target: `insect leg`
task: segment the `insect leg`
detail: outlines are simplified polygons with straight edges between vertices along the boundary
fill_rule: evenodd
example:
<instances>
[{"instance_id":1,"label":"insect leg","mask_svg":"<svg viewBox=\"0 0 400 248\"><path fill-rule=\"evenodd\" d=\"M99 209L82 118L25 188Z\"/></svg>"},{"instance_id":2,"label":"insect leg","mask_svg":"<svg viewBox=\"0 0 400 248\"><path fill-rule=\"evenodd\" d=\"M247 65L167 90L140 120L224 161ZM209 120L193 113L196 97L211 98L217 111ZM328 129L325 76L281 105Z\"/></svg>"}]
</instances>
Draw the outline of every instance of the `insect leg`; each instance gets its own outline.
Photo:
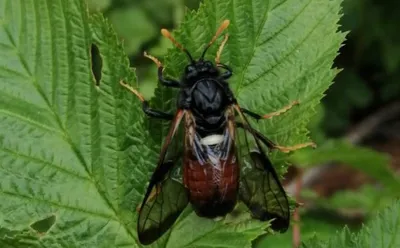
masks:
<instances>
[{"instance_id":1,"label":"insect leg","mask_svg":"<svg viewBox=\"0 0 400 248\"><path fill-rule=\"evenodd\" d=\"M163 72L164 68L162 64L158 59L153 56L148 54L145 51L144 56L150 59L157 65L158 71L158 78L161 83L162 84L167 87L181 88L179 87L181 86L180 82L169 78L164 78L163 76Z\"/></svg>"},{"instance_id":2,"label":"insect leg","mask_svg":"<svg viewBox=\"0 0 400 248\"><path fill-rule=\"evenodd\" d=\"M275 116L278 116L286 112L292 108L294 106L299 104L299 102L297 101L293 101L291 104L286 106L279 110L268 114L262 115L257 114L249 110L242 108L241 107L242 112L248 114L249 116L258 120L263 119L269 119Z\"/></svg>"},{"instance_id":3,"label":"insect leg","mask_svg":"<svg viewBox=\"0 0 400 248\"><path fill-rule=\"evenodd\" d=\"M313 142L309 142L286 147L285 146L281 146L276 144L264 136L263 134L252 128L248 125L244 125L244 124L240 122L236 122L236 126L240 128L242 128L250 132L251 133L270 149L276 149L282 152L286 153L310 146L314 148L316 148L316 144Z\"/></svg>"},{"instance_id":4,"label":"insect leg","mask_svg":"<svg viewBox=\"0 0 400 248\"><path fill-rule=\"evenodd\" d=\"M231 77L233 73L232 69L227 65L223 64L217 64L217 66L222 68L226 70L227 71L223 73L220 77L220 78L225 80Z\"/></svg>"},{"instance_id":5,"label":"insect leg","mask_svg":"<svg viewBox=\"0 0 400 248\"><path fill-rule=\"evenodd\" d=\"M126 88L138 97L138 98L142 103L143 104L142 107L144 113L150 117L162 119L167 120L172 120L174 116L172 114L163 112L158 110L155 110L149 107L148 101L146 101L142 95L136 90L129 85L121 81L120 84L124 87Z\"/></svg>"},{"instance_id":6,"label":"insect leg","mask_svg":"<svg viewBox=\"0 0 400 248\"><path fill-rule=\"evenodd\" d=\"M275 144L272 149L276 149L282 152L287 153L303 148L308 147L316 148L316 144L313 142L305 142L307 143L297 144L293 146L280 146Z\"/></svg>"},{"instance_id":7,"label":"insect leg","mask_svg":"<svg viewBox=\"0 0 400 248\"><path fill-rule=\"evenodd\" d=\"M224 39L219 47L218 52L217 50L217 54L215 60L215 61L217 65L220 64L220 58L224 47L229 37L229 36L227 33L224 37Z\"/></svg>"}]
</instances>

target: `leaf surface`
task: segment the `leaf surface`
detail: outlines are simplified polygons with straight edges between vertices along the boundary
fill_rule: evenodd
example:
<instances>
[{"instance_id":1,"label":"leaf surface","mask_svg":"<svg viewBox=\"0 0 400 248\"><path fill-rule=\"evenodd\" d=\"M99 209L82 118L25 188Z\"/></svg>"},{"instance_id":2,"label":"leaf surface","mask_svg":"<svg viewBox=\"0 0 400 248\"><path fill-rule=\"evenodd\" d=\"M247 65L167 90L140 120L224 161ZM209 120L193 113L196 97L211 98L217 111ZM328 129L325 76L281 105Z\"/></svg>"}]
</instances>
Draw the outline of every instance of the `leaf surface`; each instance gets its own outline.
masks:
<instances>
[{"instance_id":1,"label":"leaf surface","mask_svg":"<svg viewBox=\"0 0 400 248\"><path fill-rule=\"evenodd\" d=\"M133 160L125 151L134 149L132 140L127 138L126 129L136 130L136 144L145 143L139 137L145 130L139 124L144 115L130 111L141 107L132 97L118 85L119 79L126 78L134 82L134 74L128 70L128 62L111 28L101 18L89 17L81 0L69 1L18 1L0 0L0 178L0 227L11 233L16 233L20 243L29 242L32 247L53 247L57 244L62 247L113 247L130 244L135 247L134 212L133 200L138 201L142 194L131 187L134 183L133 174L147 176L140 169L130 166L136 160L144 161L149 154L156 155L152 150L143 148ZM91 44L97 44L103 58L102 77L97 87L91 69ZM33 224L54 214L56 220L44 234L38 231ZM132 123L138 124L136 128L132 128ZM6 241L7 234L0 239Z\"/></svg>"},{"instance_id":2,"label":"leaf surface","mask_svg":"<svg viewBox=\"0 0 400 248\"><path fill-rule=\"evenodd\" d=\"M372 220L357 233L350 232L348 228L344 228L342 231L337 233L334 237L329 239L328 241L320 240L316 237L313 238L304 243L301 247L323 248L332 248L337 247L350 248L395 248L400 246L400 238L399 234L400 226L400 216L399 212L400 206L400 202L393 202L393 204L377 214Z\"/></svg>"},{"instance_id":3,"label":"leaf surface","mask_svg":"<svg viewBox=\"0 0 400 248\"><path fill-rule=\"evenodd\" d=\"M123 49L109 23L98 15L89 16L81 0L60 1L30 0L18 1L0 0L0 242L0 247L138 247L136 240L136 208L141 200L149 178L154 167L167 123L147 120L141 111L141 104L135 97L118 84L121 79L136 84L136 75L129 66ZM259 113L274 111L294 100L300 100L302 104L285 115L259 124L258 128L280 144L289 145L307 141L305 125L337 71L331 69L332 61L345 34L336 32L340 1L304 0L271 1L257 0L224 0L216 1L206 0L197 12L188 13L176 36L197 57L223 19L231 19L230 40L222 56L223 61L234 68L235 76L231 82L241 104ZM263 233L269 224L240 218L231 222L201 219L188 209L180 218L170 233L152 247L251 247L251 241ZM186 62L183 54L171 49L166 58L167 73L177 77ZM175 92L160 87L152 104L157 107L171 111L175 104ZM101 60L98 82L94 78L92 56ZM214 45L207 56L211 59L218 48ZM99 57L92 54L94 45L99 50Z\"/></svg>"}]
</instances>

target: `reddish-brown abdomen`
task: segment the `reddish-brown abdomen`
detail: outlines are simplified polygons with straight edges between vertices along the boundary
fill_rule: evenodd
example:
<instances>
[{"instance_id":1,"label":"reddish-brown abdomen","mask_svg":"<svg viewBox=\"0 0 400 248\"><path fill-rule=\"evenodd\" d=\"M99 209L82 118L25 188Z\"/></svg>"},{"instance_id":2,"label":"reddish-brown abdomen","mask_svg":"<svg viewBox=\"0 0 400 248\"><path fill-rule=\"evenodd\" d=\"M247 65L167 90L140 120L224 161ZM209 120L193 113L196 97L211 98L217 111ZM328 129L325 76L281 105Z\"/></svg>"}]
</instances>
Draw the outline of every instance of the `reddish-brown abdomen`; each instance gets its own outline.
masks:
<instances>
[{"instance_id":1,"label":"reddish-brown abdomen","mask_svg":"<svg viewBox=\"0 0 400 248\"><path fill-rule=\"evenodd\" d=\"M225 160L221 160L217 163L212 164L208 163L200 164L198 160L194 160L188 156L185 156L184 161L184 171L183 178L185 186L189 189L189 199L198 215L208 217L222 216L230 212L235 206L237 197L239 173L239 169L235 157L234 153Z\"/></svg>"}]
</instances>

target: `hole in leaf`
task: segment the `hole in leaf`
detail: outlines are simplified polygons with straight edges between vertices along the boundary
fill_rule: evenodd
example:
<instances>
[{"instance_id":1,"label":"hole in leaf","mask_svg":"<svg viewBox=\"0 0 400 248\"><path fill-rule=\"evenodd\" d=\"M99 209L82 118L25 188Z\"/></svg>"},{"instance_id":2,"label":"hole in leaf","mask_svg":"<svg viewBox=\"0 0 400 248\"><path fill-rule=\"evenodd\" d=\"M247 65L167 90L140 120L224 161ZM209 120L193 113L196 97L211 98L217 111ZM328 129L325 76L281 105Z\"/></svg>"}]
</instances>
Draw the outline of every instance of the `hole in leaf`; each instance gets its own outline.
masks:
<instances>
[{"instance_id":1,"label":"hole in leaf","mask_svg":"<svg viewBox=\"0 0 400 248\"><path fill-rule=\"evenodd\" d=\"M91 44L91 67L92 73L95 79L97 87L98 86L99 86L101 78L102 64L102 60L99 49L95 44Z\"/></svg>"},{"instance_id":2,"label":"hole in leaf","mask_svg":"<svg viewBox=\"0 0 400 248\"><path fill-rule=\"evenodd\" d=\"M54 224L56 220L56 216L54 215L52 215L48 217L41 220L35 222L30 225L30 227L36 231L36 232L41 233L46 233Z\"/></svg>"}]
</instances>

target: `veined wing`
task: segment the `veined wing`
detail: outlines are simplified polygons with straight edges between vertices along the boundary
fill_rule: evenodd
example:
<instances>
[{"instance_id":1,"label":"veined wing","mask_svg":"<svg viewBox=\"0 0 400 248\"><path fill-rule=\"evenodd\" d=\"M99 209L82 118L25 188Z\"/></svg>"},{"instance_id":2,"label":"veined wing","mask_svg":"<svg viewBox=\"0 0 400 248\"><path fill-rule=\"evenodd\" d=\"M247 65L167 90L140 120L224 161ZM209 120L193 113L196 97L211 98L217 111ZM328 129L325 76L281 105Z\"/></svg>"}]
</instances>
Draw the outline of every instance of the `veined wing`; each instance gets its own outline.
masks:
<instances>
[{"instance_id":1,"label":"veined wing","mask_svg":"<svg viewBox=\"0 0 400 248\"><path fill-rule=\"evenodd\" d=\"M149 244L155 241L167 231L174 223L188 203L187 190L181 183L171 178L170 173L177 161L171 160L166 156L170 149L175 149L170 146L173 138L176 138L176 134L180 123L185 114L185 110L178 110L178 111L172 123L168 134L162 147L159 160L156 168L151 178L143 201L140 208L137 226L139 241L143 244Z\"/></svg>"},{"instance_id":2,"label":"veined wing","mask_svg":"<svg viewBox=\"0 0 400 248\"><path fill-rule=\"evenodd\" d=\"M253 217L263 221L272 220L271 225L272 229L282 232L286 231L289 227L290 217L289 205L286 193L281 184L278 176L271 162L266 154L267 147L272 147L273 143L266 138L260 133L253 129L241 111L238 105L233 106L242 122L236 122L237 132L236 143L238 150L238 155L241 167L241 171L239 195L241 200L245 203L251 212Z\"/></svg>"}]
</instances>

